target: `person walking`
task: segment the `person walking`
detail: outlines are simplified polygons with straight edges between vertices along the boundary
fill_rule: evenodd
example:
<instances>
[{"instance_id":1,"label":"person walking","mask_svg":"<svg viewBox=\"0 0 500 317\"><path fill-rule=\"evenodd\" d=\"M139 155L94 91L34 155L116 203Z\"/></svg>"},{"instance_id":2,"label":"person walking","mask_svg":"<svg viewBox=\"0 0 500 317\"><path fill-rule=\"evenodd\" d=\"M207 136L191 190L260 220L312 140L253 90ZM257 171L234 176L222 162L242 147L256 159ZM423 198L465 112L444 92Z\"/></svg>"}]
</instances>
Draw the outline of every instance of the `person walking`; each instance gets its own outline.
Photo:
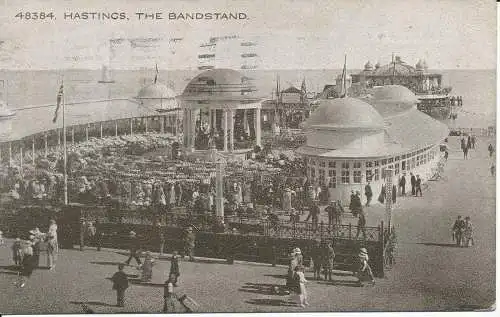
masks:
<instances>
[{"instance_id":1,"label":"person walking","mask_svg":"<svg viewBox=\"0 0 500 317\"><path fill-rule=\"evenodd\" d=\"M373 197L373 193L370 184L370 182L368 182L365 187L365 194L367 201L365 206L369 206L372 198Z\"/></svg>"},{"instance_id":2,"label":"person walking","mask_svg":"<svg viewBox=\"0 0 500 317\"><path fill-rule=\"evenodd\" d=\"M23 255L22 252L22 242L20 238L16 238L11 248L12 248L12 252L14 264L16 267L20 267L22 264Z\"/></svg>"},{"instance_id":3,"label":"person walking","mask_svg":"<svg viewBox=\"0 0 500 317\"><path fill-rule=\"evenodd\" d=\"M33 250L32 245L34 244L30 241L27 241L25 246L24 246L22 251L23 255L22 264L20 272L19 279L15 284L22 288L25 286L28 280L31 276L34 270L38 264L34 262L37 260L33 255Z\"/></svg>"},{"instance_id":4,"label":"person walking","mask_svg":"<svg viewBox=\"0 0 500 317\"><path fill-rule=\"evenodd\" d=\"M324 259L323 263L324 267L325 280L328 278L329 281L332 281L332 276L334 265L335 254L333 246L333 243L328 243L324 251Z\"/></svg>"},{"instance_id":5,"label":"person walking","mask_svg":"<svg viewBox=\"0 0 500 317\"><path fill-rule=\"evenodd\" d=\"M453 238L455 239L456 245L457 247L461 247L463 242L463 233L465 229L465 223L461 216L459 215L453 226L452 230L453 234Z\"/></svg>"},{"instance_id":6,"label":"person walking","mask_svg":"<svg viewBox=\"0 0 500 317\"><path fill-rule=\"evenodd\" d=\"M144 282L151 282L152 278L153 267L155 263L151 252L147 251L145 255L144 263L142 265L142 272L141 281Z\"/></svg>"},{"instance_id":7,"label":"person walking","mask_svg":"<svg viewBox=\"0 0 500 317\"><path fill-rule=\"evenodd\" d=\"M58 248L57 227L55 220L50 220L49 231L48 229L47 238L47 254L48 256L47 261L49 270L51 270L55 268L57 258Z\"/></svg>"},{"instance_id":8,"label":"person walking","mask_svg":"<svg viewBox=\"0 0 500 317\"><path fill-rule=\"evenodd\" d=\"M332 200L329 205L325 208L325 210L328 216L328 226L330 227L336 222L335 219L337 211L336 212L337 207L336 205L336 201Z\"/></svg>"},{"instance_id":9,"label":"person walking","mask_svg":"<svg viewBox=\"0 0 500 317\"><path fill-rule=\"evenodd\" d=\"M125 292L126 290L129 286L129 282L127 276L124 272L124 264L119 264L118 267L118 272L114 273L114 274L111 279L113 283L113 287L112 289L116 291L117 295L117 306L120 307L124 307L125 305Z\"/></svg>"},{"instance_id":10,"label":"person walking","mask_svg":"<svg viewBox=\"0 0 500 317\"><path fill-rule=\"evenodd\" d=\"M490 143L488 147L489 155L491 158L494 152L494 148L492 144Z\"/></svg>"},{"instance_id":11,"label":"person walking","mask_svg":"<svg viewBox=\"0 0 500 317\"><path fill-rule=\"evenodd\" d=\"M366 240L366 220L364 212L360 212L362 213L359 213L358 218L357 230L355 238L355 240L357 240L360 232L364 233L363 234L363 240Z\"/></svg>"},{"instance_id":12,"label":"person walking","mask_svg":"<svg viewBox=\"0 0 500 317\"><path fill-rule=\"evenodd\" d=\"M299 286L298 289L299 306L302 307L308 306L309 304L307 300L307 292L305 284L306 285L307 281L304 274L304 269L302 265L300 265L295 268L295 278Z\"/></svg>"},{"instance_id":13,"label":"person walking","mask_svg":"<svg viewBox=\"0 0 500 317\"><path fill-rule=\"evenodd\" d=\"M415 191L416 179L414 175L412 174L414 173L410 173L410 178L411 186L412 196L415 196Z\"/></svg>"},{"instance_id":14,"label":"person walking","mask_svg":"<svg viewBox=\"0 0 500 317\"><path fill-rule=\"evenodd\" d=\"M465 219L464 230L464 238L465 246L467 247L474 246L473 231L473 226L469 216L468 215Z\"/></svg>"},{"instance_id":15,"label":"person walking","mask_svg":"<svg viewBox=\"0 0 500 317\"><path fill-rule=\"evenodd\" d=\"M179 258L178 253L177 251L173 251L171 259L171 263L169 275L169 280L172 282L173 286L177 286L179 275L180 277Z\"/></svg>"},{"instance_id":16,"label":"person walking","mask_svg":"<svg viewBox=\"0 0 500 317\"><path fill-rule=\"evenodd\" d=\"M129 242L128 240L130 254L128 259L125 262L125 264L130 265L130 263L133 257L135 259L138 265L141 265L142 263L139 257L138 253L140 249L140 242L137 237L136 233L132 230L129 234Z\"/></svg>"},{"instance_id":17,"label":"person walking","mask_svg":"<svg viewBox=\"0 0 500 317\"><path fill-rule=\"evenodd\" d=\"M312 228L315 232L317 230L319 217L320 211L320 209L317 201L314 201L311 206L310 211L305 221L305 222L309 221L310 218L312 218Z\"/></svg>"},{"instance_id":18,"label":"person walking","mask_svg":"<svg viewBox=\"0 0 500 317\"><path fill-rule=\"evenodd\" d=\"M406 185L406 181L405 174L403 174L399 182L399 186L401 190L401 195L404 196L406 195L405 189Z\"/></svg>"},{"instance_id":19,"label":"person walking","mask_svg":"<svg viewBox=\"0 0 500 317\"><path fill-rule=\"evenodd\" d=\"M191 226L187 227L184 233L183 241L184 251L182 255L182 258L187 255L189 257L189 261L193 262L195 260L194 257L195 239L195 235Z\"/></svg>"},{"instance_id":20,"label":"person walking","mask_svg":"<svg viewBox=\"0 0 500 317\"><path fill-rule=\"evenodd\" d=\"M371 285L375 285L375 280L370 266L368 262L369 258L368 253L366 248L361 248L359 253L358 256L359 265L356 273L354 274L356 275L358 279L358 283L360 286L364 286L363 282L368 281L370 281Z\"/></svg>"},{"instance_id":21,"label":"person walking","mask_svg":"<svg viewBox=\"0 0 500 317\"><path fill-rule=\"evenodd\" d=\"M415 196L419 196L418 195L420 192L420 197L422 197L422 190L421 186L422 182L419 175L418 174L416 178L415 189Z\"/></svg>"},{"instance_id":22,"label":"person walking","mask_svg":"<svg viewBox=\"0 0 500 317\"><path fill-rule=\"evenodd\" d=\"M335 222L337 225L341 225L341 219L342 215L344 212L344 210L342 206L342 202L339 200L338 199L336 203L335 216Z\"/></svg>"}]
</instances>

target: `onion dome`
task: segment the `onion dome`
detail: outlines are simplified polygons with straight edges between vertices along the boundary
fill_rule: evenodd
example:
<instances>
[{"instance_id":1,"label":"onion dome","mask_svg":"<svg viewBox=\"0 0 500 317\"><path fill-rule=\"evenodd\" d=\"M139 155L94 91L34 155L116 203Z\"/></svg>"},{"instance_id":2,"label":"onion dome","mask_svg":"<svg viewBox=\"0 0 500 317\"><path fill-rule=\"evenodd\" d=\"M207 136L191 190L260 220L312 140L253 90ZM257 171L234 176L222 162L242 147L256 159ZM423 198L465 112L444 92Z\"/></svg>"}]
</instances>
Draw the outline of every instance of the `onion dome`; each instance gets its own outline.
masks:
<instances>
[{"instance_id":1,"label":"onion dome","mask_svg":"<svg viewBox=\"0 0 500 317\"><path fill-rule=\"evenodd\" d=\"M250 79L239 72L231 69L211 69L203 72L194 78L188 83L181 96L182 100L193 101L226 101L255 102L261 99L255 96L256 88L252 83Z\"/></svg>"},{"instance_id":2,"label":"onion dome","mask_svg":"<svg viewBox=\"0 0 500 317\"><path fill-rule=\"evenodd\" d=\"M318 108L314 111L306 122L306 127L318 130L343 129L348 129L350 128L358 130L367 129L384 129L384 121L381 115L371 105L356 98L336 98L334 99L322 99Z\"/></svg>"},{"instance_id":3,"label":"onion dome","mask_svg":"<svg viewBox=\"0 0 500 317\"><path fill-rule=\"evenodd\" d=\"M370 62L369 60L364 66L364 70L366 71L370 71L373 70L373 67L371 63Z\"/></svg>"},{"instance_id":4,"label":"onion dome","mask_svg":"<svg viewBox=\"0 0 500 317\"><path fill-rule=\"evenodd\" d=\"M374 67L376 68L374 69L379 69L381 65L380 66L380 62L377 62Z\"/></svg>"},{"instance_id":5,"label":"onion dome","mask_svg":"<svg viewBox=\"0 0 500 317\"><path fill-rule=\"evenodd\" d=\"M378 112L383 117L389 117L408 110L415 107L418 99L414 93L406 87L399 85L385 85L383 86L379 86L372 89L370 98L365 101L369 102Z\"/></svg>"}]
</instances>

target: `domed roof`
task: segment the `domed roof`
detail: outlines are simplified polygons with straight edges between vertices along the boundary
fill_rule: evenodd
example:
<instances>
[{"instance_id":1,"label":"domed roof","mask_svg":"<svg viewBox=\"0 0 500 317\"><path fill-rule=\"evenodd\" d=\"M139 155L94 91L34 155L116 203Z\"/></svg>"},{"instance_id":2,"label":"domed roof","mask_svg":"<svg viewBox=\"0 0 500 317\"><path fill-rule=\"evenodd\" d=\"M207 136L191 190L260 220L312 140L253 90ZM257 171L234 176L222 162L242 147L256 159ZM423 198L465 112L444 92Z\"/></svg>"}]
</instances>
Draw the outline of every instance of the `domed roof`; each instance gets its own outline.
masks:
<instances>
[{"instance_id":1,"label":"domed roof","mask_svg":"<svg viewBox=\"0 0 500 317\"><path fill-rule=\"evenodd\" d=\"M167 99L174 98L176 97L176 93L171 89L164 84L159 82L158 82L142 87L137 95L137 99Z\"/></svg>"},{"instance_id":2,"label":"domed roof","mask_svg":"<svg viewBox=\"0 0 500 317\"><path fill-rule=\"evenodd\" d=\"M182 94L183 99L201 99L216 100L229 99L233 100L252 99L256 99L254 93L256 90L255 86L251 83L251 79L236 70L228 69L212 69L203 72L191 80L187 85Z\"/></svg>"},{"instance_id":3,"label":"domed roof","mask_svg":"<svg viewBox=\"0 0 500 317\"><path fill-rule=\"evenodd\" d=\"M376 69L380 68L381 64L380 66L380 62L377 62L374 67L376 68L374 69Z\"/></svg>"},{"instance_id":4,"label":"domed roof","mask_svg":"<svg viewBox=\"0 0 500 317\"><path fill-rule=\"evenodd\" d=\"M383 117L391 116L415 107L418 99L414 93L406 87L399 85L385 85L383 86L379 86L372 88L370 96L366 101L370 103Z\"/></svg>"},{"instance_id":5,"label":"domed roof","mask_svg":"<svg viewBox=\"0 0 500 317\"><path fill-rule=\"evenodd\" d=\"M336 98L332 99L322 99L318 108L311 115L306 124L307 127L318 129L340 128L383 129L384 127L384 121L382 117L370 104L355 98Z\"/></svg>"},{"instance_id":6,"label":"domed roof","mask_svg":"<svg viewBox=\"0 0 500 317\"><path fill-rule=\"evenodd\" d=\"M372 64L371 64L369 60L364 66L364 69L367 70L372 70L373 68Z\"/></svg>"},{"instance_id":7,"label":"domed roof","mask_svg":"<svg viewBox=\"0 0 500 317\"><path fill-rule=\"evenodd\" d=\"M380 66L381 67L375 69L372 73L372 75L381 76L406 76L411 75L416 73L416 69L410 65L401 62L399 63L391 63L386 65Z\"/></svg>"}]
</instances>

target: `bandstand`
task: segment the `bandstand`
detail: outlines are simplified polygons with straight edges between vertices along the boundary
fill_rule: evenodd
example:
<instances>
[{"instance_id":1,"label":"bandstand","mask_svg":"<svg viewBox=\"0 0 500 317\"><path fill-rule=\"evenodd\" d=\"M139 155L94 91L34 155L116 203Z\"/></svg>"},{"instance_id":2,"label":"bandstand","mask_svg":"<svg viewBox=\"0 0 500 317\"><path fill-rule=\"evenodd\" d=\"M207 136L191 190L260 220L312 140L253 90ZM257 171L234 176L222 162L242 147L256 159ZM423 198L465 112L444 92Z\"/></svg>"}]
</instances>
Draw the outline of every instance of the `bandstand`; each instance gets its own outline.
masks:
<instances>
[{"instance_id":1,"label":"bandstand","mask_svg":"<svg viewBox=\"0 0 500 317\"><path fill-rule=\"evenodd\" d=\"M205 152L215 146L222 154L243 155L253 150L257 146L261 146L261 99L256 94L256 89L249 78L237 71L229 69L213 69L201 73L189 82L180 98L181 106L183 112L184 148L187 153Z\"/></svg>"}]
</instances>

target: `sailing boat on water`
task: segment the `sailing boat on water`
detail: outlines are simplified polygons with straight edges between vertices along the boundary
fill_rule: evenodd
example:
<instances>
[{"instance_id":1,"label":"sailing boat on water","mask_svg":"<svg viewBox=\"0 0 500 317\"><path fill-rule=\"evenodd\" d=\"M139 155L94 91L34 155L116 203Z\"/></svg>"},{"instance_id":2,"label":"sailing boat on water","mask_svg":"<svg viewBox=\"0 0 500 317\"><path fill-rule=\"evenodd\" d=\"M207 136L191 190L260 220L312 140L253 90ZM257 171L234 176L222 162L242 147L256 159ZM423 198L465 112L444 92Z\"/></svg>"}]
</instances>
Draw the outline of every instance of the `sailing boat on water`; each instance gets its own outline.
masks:
<instances>
[{"instance_id":1,"label":"sailing boat on water","mask_svg":"<svg viewBox=\"0 0 500 317\"><path fill-rule=\"evenodd\" d=\"M101 80L98 81L98 83L115 83L115 81L113 80L109 70L107 66L105 65L103 65L101 71Z\"/></svg>"}]
</instances>

